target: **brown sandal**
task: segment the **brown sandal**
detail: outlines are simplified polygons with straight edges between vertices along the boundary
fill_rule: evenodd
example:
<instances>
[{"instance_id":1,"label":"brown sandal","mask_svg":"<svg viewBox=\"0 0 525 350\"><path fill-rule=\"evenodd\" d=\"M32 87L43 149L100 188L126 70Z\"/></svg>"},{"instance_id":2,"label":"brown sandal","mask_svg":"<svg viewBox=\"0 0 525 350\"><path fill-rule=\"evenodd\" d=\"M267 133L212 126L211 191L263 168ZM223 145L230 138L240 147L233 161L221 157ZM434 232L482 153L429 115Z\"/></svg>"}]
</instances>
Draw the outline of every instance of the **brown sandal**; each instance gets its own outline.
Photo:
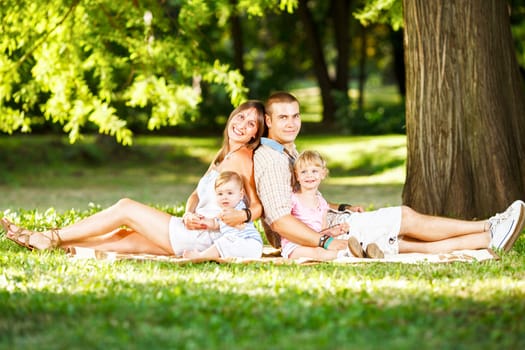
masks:
<instances>
[{"instance_id":1,"label":"brown sandal","mask_svg":"<svg viewBox=\"0 0 525 350\"><path fill-rule=\"evenodd\" d=\"M44 235L40 232L33 231L19 227L15 226L14 224L4 217L0 221L4 230L6 231L6 237L15 243L30 250L38 249L29 243L31 236L35 234L42 234L43 237L49 240L50 244L50 248L55 248L59 246L62 242L57 229L50 229L51 237ZM11 229L12 227L16 227L16 229Z\"/></svg>"}]
</instances>

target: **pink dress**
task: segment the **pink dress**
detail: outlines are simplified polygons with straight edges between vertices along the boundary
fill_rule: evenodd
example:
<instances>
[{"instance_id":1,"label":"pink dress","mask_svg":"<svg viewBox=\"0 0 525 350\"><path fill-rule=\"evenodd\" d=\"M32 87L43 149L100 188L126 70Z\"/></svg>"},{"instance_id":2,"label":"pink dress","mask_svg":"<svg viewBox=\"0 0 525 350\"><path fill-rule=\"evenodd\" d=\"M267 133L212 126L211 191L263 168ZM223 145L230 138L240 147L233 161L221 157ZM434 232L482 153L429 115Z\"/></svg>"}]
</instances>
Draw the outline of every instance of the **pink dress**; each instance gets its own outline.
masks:
<instances>
[{"instance_id":1,"label":"pink dress","mask_svg":"<svg viewBox=\"0 0 525 350\"><path fill-rule=\"evenodd\" d=\"M293 192L291 197L292 207L291 214L300 220L314 230L318 232L322 230L323 218L326 214L328 212L329 206L327 202L323 197L319 191L317 194L319 204L317 208L312 208L306 207L300 203L296 194ZM283 255L288 256L298 245L282 237L281 238L281 243Z\"/></svg>"}]
</instances>

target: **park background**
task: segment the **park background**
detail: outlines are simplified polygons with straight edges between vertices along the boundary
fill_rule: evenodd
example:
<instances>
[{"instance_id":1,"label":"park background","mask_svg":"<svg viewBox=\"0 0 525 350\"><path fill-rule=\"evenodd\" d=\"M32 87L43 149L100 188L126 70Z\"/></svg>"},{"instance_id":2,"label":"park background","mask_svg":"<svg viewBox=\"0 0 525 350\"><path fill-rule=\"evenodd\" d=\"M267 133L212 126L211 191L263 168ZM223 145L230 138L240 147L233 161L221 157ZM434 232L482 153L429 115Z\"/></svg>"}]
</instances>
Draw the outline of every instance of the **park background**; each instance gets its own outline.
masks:
<instances>
[{"instance_id":1,"label":"park background","mask_svg":"<svg viewBox=\"0 0 525 350\"><path fill-rule=\"evenodd\" d=\"M353 202L369 209L401 204L407 164L406 106L401 1L323 1L239 2L222 1L144 2L72 1L30 2L8 1L1 5L3 19L1 103L0 138L0 210L7 216L30 227L55 226L74 221L127 196L176 214L182 214L184 202L218 149L224 122L235 104L245 98L264 98L273 90L290 90L302 103L303 130L298 141L299 149L318 149L328 160L330 175L321 190L333 202ZM0 348L243 348L250 349L327 348L521 348L525 342L525 326L521 318L525 310L525 241L519 238L513 251L501 254L501 260L486 263L408 266L399 264L288 266L207 264L184 266L156 263L72 261L60 252L27 252L0 236ZM522 1L510 1L515 61L524 68L525 6ZM337 23L346 25L348 35L339 39Z\"/></svg>"}]
</instances>

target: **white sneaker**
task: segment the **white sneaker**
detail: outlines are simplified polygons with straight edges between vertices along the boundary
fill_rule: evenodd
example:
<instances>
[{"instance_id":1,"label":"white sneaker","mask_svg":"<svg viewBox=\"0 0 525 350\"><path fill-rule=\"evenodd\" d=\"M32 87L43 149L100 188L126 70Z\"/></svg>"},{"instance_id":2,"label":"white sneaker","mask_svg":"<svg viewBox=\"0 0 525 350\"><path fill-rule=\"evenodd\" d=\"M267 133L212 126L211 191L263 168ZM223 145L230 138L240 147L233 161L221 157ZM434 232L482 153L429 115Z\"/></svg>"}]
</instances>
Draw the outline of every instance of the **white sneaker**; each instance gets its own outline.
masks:
<instances>
[{"instance_id":1,"label":"white sneaker","mask_svg":"<svg viewBox=\"0 0 525 350\"><path fill-rule=\"evenodd\" d=\"M509 251L520 234L525 222L525 204L522 200L517 200L510 205L503 213L496 214L488 220L491 239L490 247L496 249L502 249L506 252Z\"/></svg>"}]
</instances>

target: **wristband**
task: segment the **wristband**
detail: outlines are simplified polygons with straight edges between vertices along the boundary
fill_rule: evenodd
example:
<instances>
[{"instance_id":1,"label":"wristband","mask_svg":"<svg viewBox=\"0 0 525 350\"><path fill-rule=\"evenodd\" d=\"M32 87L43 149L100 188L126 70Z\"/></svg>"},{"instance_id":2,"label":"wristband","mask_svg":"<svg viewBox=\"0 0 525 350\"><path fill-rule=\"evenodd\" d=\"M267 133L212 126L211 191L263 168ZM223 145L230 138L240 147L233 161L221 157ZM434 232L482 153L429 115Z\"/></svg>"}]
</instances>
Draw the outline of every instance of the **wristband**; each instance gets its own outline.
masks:
<instances>
[{"instance_id":1,"label":"wristband","mask_svg":"<svg viewBox=\"0 0 525 350\"><path fill-rule=\"evenodd\" d=\"M329 238L331 238L330 236L325 234L326 235L322 235L319 240L318 246L324 248L325 248L324 246L326 242Z\"/></svg>"},{"instance_id":2,"label":"wristband","mask_svg":"<svg viewBox=\"0 0 525 350\"><path fill-rule=\"evenodd\" d=\"M251 210L248 208L244 208L242 209L246 212L247 218L244 222L245 223L247 223L251 221L251 215L252 217Z\"/></svg>"},{"instance_id":3,"label":"wristband","mask_svg":"<svg viewBox=\"0 0 525 350\"><path fill-rule=\"evenodd\" d=\"M345 204L343 203L338 206L338 211L342 211L346 210L347 205L348 206L351 206L351 204Z\"/></svg>"},{"instance_id":4,"label":"wristband","mask_svg":"<svg viewBox=\"0 0 525 350\"><path fill-rule=\"evenodd\" d=\"M323 246L324 249L328 249L328 247L333 240L334 239L333 237L329 237L328 240L327 238Z\"/></svg>"}]
</instances>

